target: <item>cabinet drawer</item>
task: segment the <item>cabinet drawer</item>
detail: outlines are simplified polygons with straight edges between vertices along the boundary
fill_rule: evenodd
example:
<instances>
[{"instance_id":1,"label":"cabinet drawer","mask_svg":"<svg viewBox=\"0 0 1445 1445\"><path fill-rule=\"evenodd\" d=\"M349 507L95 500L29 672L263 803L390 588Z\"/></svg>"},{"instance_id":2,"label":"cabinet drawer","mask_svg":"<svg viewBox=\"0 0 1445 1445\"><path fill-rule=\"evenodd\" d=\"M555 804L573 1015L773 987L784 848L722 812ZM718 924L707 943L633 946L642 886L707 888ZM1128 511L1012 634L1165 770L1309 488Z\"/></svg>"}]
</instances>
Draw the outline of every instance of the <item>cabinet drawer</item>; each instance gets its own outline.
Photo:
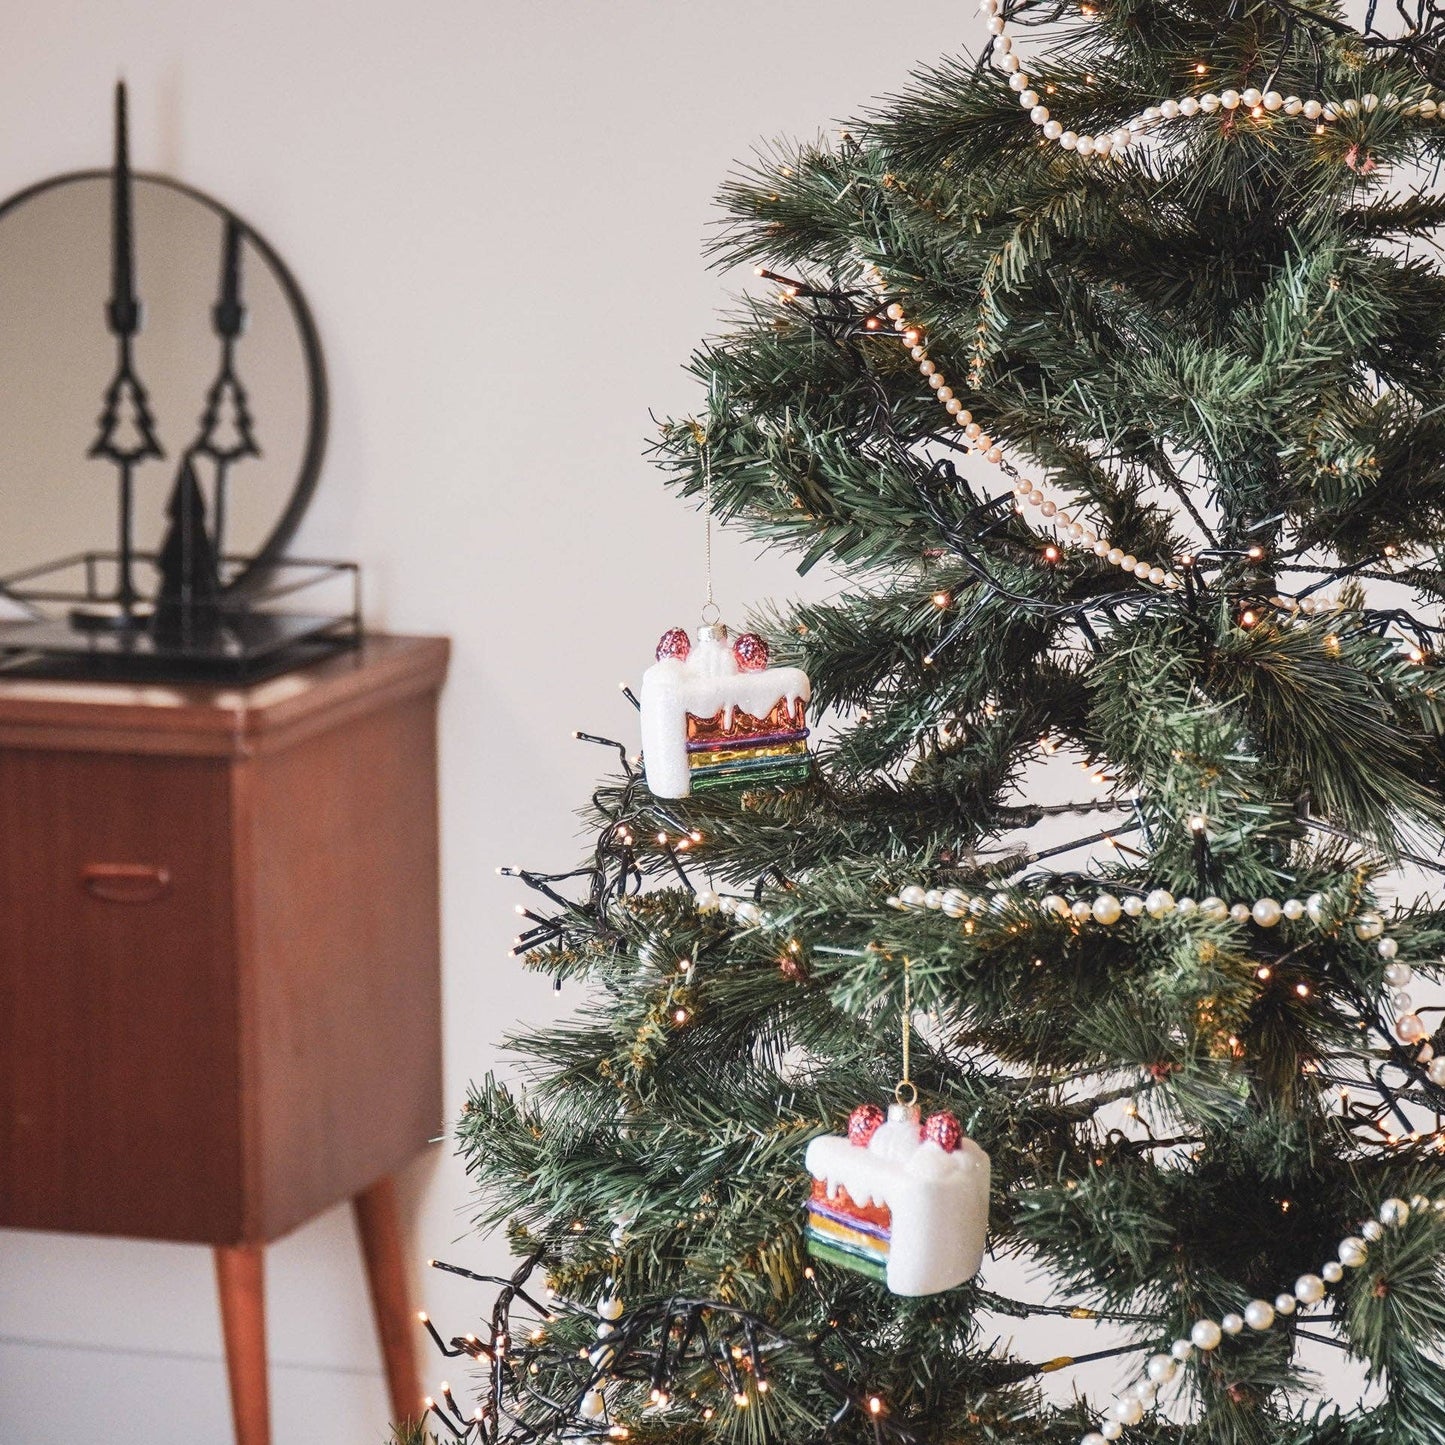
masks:
<instances>
[{"instance_id":1,"label":"cabinet drawer","mask_svg":"<svg viewBox=\"0 0 1445 1445\"><path fill-rule=\"evenodd\" d=\"M239 1239L242 1193L238 1019L230 853L230 767L221 759L19 750L0 751L0 1225L217 1242Z\"/></svg>"}]
</instances>

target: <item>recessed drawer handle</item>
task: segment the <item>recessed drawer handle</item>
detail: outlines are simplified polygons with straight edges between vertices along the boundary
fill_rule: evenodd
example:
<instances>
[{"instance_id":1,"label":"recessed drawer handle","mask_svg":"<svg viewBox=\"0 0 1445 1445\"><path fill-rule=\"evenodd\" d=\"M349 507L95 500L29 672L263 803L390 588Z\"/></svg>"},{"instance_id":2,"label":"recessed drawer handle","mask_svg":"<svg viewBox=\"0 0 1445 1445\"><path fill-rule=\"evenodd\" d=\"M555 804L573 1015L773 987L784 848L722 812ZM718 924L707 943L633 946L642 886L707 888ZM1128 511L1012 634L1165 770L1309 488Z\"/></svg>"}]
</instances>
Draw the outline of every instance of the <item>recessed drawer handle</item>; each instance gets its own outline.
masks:
<instances>
[{"instance_id":1,"label":"recessed drawer handle","mask_svg":"<svg viewBox=\"0 0 1445 1445\"><path fill-rule=\"evenodd\" d=\"M160 865L108 863L86 864L81 872L81 884L91 896L103 901L118 903L143 904L157 901L169 890L170 870Z\"/></svg>"}]
</instances>

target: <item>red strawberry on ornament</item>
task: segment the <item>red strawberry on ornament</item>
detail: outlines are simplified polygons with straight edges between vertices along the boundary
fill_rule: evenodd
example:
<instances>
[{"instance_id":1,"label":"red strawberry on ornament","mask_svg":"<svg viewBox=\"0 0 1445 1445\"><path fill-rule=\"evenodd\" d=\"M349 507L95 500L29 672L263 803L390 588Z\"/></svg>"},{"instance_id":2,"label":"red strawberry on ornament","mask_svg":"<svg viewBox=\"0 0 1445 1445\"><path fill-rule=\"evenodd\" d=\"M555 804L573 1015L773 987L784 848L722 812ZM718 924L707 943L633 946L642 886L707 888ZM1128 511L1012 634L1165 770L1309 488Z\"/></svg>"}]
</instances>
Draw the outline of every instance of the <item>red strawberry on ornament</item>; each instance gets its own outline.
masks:
<instances>
[{"instance_id":1,"label":"red strawberry on ornament","mask_svg":"<svg viewBox=\"0 0 1445 1445\"><path fill-rule=\"evenodd\" d=\"M947 1153L951 1153L958 1149L962 1139L962 1129L956 1117L949 1111L942 1111L929 1115L923 1124L923 1137L937 1144Z\"/></svg>"},{"instance_id":2,"label":"red strawberry on ornament","mask_svg":"<svg viewBox=\"0 0 1445 1445\"><path fill-rule=\"evenodd\" d=\"M670 658L685 661L691 653L691 641L687 632L681 628L671 628L664 633L658 643L655 656L658 661Z\"/></svg>"},{"instance_id":3,"label":"red strawberry on ornament","mask_svg":"<svg viewBox=\"0 0 1445 1445\"><path fill-rule=\"evenodd\" d=\"M769 644L759 635L754 633L743 633L736 638L733 645L734 656L740 670L744 672L758 672L766 669L770 656Z\"/></svg>"},{"instance_id":4,"label":"red strawberry on ornament","mask_svg":"<svg viewBox=\"0 0 1445 1445\"><path fill-rule=\"evenodd\" d=\"M847 1132L848 1141L856 1147L865 1147L885 1121L885 1111L875 1103L868 1103L857 1106L850 1115Z\"/></svg>"}]
</instances>

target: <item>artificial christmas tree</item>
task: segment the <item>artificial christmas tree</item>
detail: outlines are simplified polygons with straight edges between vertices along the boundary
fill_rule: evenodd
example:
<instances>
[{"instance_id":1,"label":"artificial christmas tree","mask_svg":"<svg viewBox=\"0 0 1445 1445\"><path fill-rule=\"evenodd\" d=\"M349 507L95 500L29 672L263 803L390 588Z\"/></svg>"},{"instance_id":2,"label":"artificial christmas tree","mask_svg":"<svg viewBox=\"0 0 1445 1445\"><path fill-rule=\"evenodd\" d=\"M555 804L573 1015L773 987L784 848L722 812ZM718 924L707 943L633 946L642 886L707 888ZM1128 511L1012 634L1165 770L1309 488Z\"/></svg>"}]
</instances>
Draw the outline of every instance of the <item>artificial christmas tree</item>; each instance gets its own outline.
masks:
<instances>
[{"instance_id":1,"label":"artificial christmas tree","mask_svg":"<svg viewBox=\"0 0 1445 1445\"><path fill-rule=\"evenodd\" d=\"M975 1442L1159 1441L1422 1445L1445 1440L1444 1047L1433 1012L1406 985L1437 970L1445 918L1431 901L1391 904L1391 876L1407 861L1437 870L1445 808L1438 609L1445 578L1445 275L1429 243L1445 209L1432 169L1445 151L1436 6L1405 7L1398 36L1352 31L1335 6L1292 0L1095 0L1079 5L985 0L988 48L941 64L836 142L782 152L726 187L721 263L753 262L768 290L694 359L707 413L665 427L657 452L679 489L757 536L845 570L840 599L771 618L772 656L803 668L836 726L802 784L661 800L631 762L595 795L596 853L578 874L520 874L537 892L519 952L587 997L572 1023L512 1040L533 1075L525 1092L485 1080L460 1125L490 1223L509 1222L522 1265L500 1294L488 1333L449 1346L485 1364L477 1414L444 1400L433 1422L490 1442L585 1438ZM898 1130L953 1115L896 1155L951 1161L965 1134L987 1157L989 1254L933 1293L887 1288L891 1176L859 1162L896 1084ZM1117 1395L1051 1404L1037 1378L1055 1366L999 1347L1000 1319L1043 1311L1114 1323ZM1297 1355L1314 1338L1364 1361L1377 1386L1362 1407L1335 1408ZM810 1260L808 1143L828 1134L823 1204L848 1191L839 1232ZM1029 793L1061 755L1083 763L1094 785L1047 807ZM992 1264L1024 1253L1041 1271L1027 1300L991 1288Z\"/></svg>"}]
</instances>

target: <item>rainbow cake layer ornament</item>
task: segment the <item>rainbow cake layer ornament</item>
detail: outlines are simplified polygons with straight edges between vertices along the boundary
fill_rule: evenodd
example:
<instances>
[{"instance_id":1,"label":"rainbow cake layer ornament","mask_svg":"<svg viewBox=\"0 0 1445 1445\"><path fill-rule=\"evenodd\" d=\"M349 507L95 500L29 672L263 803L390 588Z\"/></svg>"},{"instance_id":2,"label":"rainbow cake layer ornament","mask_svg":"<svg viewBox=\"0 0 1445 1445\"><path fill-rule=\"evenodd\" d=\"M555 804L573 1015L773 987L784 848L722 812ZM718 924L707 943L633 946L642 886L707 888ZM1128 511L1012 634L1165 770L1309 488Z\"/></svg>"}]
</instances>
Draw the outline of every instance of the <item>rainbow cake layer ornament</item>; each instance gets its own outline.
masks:
<instances>
[{"instance_id":1,"label":"rainbow cake layer ornament","mask_svg":"<svg viewBox=\"0 0 1445 1445\"><path fill-rule=\"evenodd\" d=\"M805 1163L814 1180L805 1233L811 1255L882 1281L892 1293L905 1296L929 1295L951 1289L973 1277L981 1265L987 1234L990 1163L985 1151L965 1136L953 1114L937 1112L921 1123L917 1105L894 1103L885 1115L877 1104L862 1105L852 1112L847 1135L824 1135L809 1143Z\"/></svg>"},{"instance_id":2,"label":"rainbow cake layer ornament","mask_svg":"<svg viewBox=\"0 0 1445 1445\"><path fill-rule=\"evenodd\" d=\"M656 663L643 675L640 700L643 756L647 785L656 797L677 798L712 789L793 783L807 779L810 767L806 711L811 689L807 675L797 668L768 668L768 643L756 634L746 633L733 638L724 624L712 623L701 625L695 644L682 628L669 629L658 643Z\"/></svg>"}]
</instances>

